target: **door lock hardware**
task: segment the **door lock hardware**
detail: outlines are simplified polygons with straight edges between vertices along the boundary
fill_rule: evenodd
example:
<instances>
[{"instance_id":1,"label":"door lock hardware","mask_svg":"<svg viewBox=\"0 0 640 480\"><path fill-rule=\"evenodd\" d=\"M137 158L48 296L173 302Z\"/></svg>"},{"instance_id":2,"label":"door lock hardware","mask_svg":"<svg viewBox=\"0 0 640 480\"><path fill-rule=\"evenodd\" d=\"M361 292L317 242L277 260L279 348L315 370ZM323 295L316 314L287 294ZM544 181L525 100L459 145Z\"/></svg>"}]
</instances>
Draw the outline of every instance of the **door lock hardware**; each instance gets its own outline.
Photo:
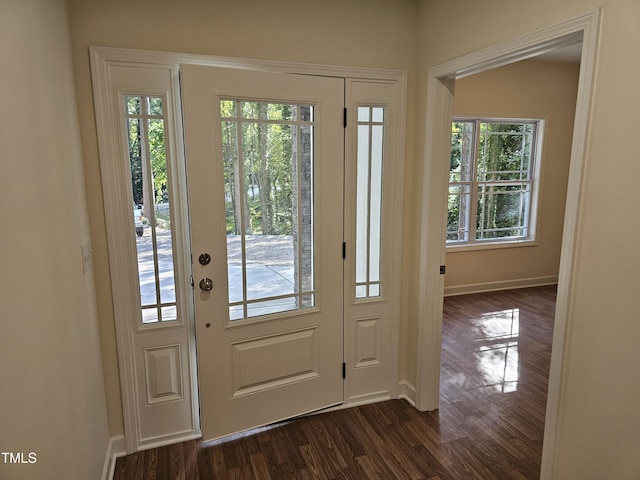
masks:
<instances>
[{"instance_id":1,"label":"door lock hardware","mask_svg":"<svg viewBox=\"0 0 640 480\"><path fill-rule=\"evenodd\" d=\"M211 279L209 278L204 278L199 282L199 286L202 291L206 291L207 292L211 291L213 287L213 283Z\"/></svg>"},{"instance_id":2,"label":"door lock hardware","mask_svg":"<svg viewBox=\"0 0 640 480\"><path fill-rule=\"evenodd\" d=\"M199 263L204 266L209 264L211 260L211 256L207 253L201 253L199 257Z\"/></svg>"}]
</instances>

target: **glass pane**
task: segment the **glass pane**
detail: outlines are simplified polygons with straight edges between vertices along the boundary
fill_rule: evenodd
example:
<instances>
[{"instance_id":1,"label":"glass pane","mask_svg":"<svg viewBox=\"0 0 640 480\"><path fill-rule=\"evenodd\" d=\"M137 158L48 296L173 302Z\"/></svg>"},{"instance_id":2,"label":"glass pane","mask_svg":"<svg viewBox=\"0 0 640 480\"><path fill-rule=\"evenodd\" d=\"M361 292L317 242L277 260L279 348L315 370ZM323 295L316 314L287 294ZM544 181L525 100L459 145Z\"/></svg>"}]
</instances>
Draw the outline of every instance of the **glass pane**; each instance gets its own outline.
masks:
<instances>
[{"instance_id":1,"label":"glass pane","mask_svg":"<svg viewBox=\"0 0 640 480\"><path fill-rule=\"evenodd\" d=\"M136 227L142 226L142 223L138 224L137 222L142 220L143 189L142 185L143 183L141 133L141 125L139 119L131 118L127 120L128 142L132 189L134 209L134 214L137 214L136 223ZM139 211L136 213L136 206Z\"/></svg>"},{"instance_id":2,"label":"glass pane","mask_svg":"<svg viewBox=\"0 0 640 480\"><path fill-rule=\"evenodd\" d=\"M157 322L159 321L158 313L158 309L156 308L144 308L142 311L142 322L143 324L147 324Z\"/></svg>"},{"instance_id":3,"label":"glass pane","mask_svg":"<svg viewBox=\"0 0 640 480\"><path fill-rule=\"evenodd\" d=\"M520 169L521 171L520 180L527 180L531 178L531 158L532 152L533 130L533 125L526 125L526 129L527 133L524 137L524 145L521 157L521 165Z\"/></svg>"},{"instance_id":4,"label":"glass pane","mask_svg":"<svg viewBox=\"0 0 640 480\"><path fill-rule=\"evenodd\" d=\"M297 235L294 235L294 253L296 257L295 268L296 278L295 285L299 294L315 291L314 258L314 237L313 208L314 195L313 186L313 139L314 131L312 125L300 125L298 131L297 139L293 138L294 156L292 181L294 195L297 199L292 207L293 211L293 223L297 228ZM313 108L305 107L299 107L299 115L302 120L309 121L313 116ZM315 295L302 296L301 308L310 307L315 304L307 302L315 300Z\"/></svg>"},{"instance_id":5,"label":"glass pane","mask_svg":"<svg viewBox=\"0 0 640 480\"><path fill-rule=\"evenodd\" d=\"M148 113L152 115L163 115L163 106L162 97L148 97Z\"/></svg>"},{"instance_id":6,"label":"glass pane","mask_svg":"<svg viewBox=\"0 0 640 480\"><path fill-rule=\"evenodd\" d=\"M177 317L177 309L176 305L166 307L162 307L161 311L162 313L162 317L163 321L166 321L172 319L176 319Z\"/></svg>"},{"instance_id":7,"label":"glass pane","mask_svg":"<svg viewBox=\"0 0 640 480\"><path fill-rule=\"evenodd\" d=\"M224 100L220 102L221 114L221 118L236 117L236 102L231 100Z\"/></svg>"},{"instance_id":8,"label":"glass pane","mask_svg":"<svg viewBox=\"0 0 640 480\"><path fill-rule=\"evenodd\" d=\"M469 225L468 218L470 202L470 186L465 184L460 185L449 185L448 208L447 241L467 241L468 237Z\"/></svg>"},{"instance_id":9,"label":"glass pane","mask_svg":"<svg viewBox=\"0 0 640 480\"><path fill-rule=\"evenodd\" d=\"M530 155L530 148L527 147L525 133L527 125L521 124L481 123L480 145L477 177L479 181L522 180L522 170L524 166L528 171L529 159L524 160L524 154Z\"/></svg>"},{"instance_id":10,"label":"glass pane","mask_svg":"<svg viewBox=\"0 0 640 480\"><path fill-rule=\"evenodd\" d=\"M369 122L370 116L370 108L368 107L358 107L358 122Z\"/></svg>"},{"instance_id":11,"label":"glass pane","mask_svg":"<svg viewBox=\"0 0 640 480\"><path fill-rule=\"evenodd\" d=\"M129 96L125 97L126 107L126 112L129 114L140 114L141 108L141 98L138 96Z\"/></svg>"},{"instance_id":12,"label":"glass pane","mask_svg":"<svg viewBox=\"0 0 640 480\"><path fill-rule=\"evenodd\" d=\"M244 309L243 305L234 305L229 307L229 312L230 320L239 320L244 318L245 317L244 313Z\"/></svg>"},{"instance_id":13,"label":"glass pane","mask_svg":"<svg viewBox=\"0 0 640 480\"><path fill-rule=\"evenodd\" d=\"M372 110L372 121L374 122L378 122L382 123L384 120L384 108L380 107L373 107Z\"/></svg>"},{"instance_id":14,"label":"glass pane","mask_svg":"<svg viewBox=\"0 0 640 480\"><path fill-rule=\"evenodd\" d=\"M240 212L246 205L246 199L241 195L237 195L236 192L241 192L240 172L237 156L237 124L233 122L226 122L222 121L222 141L225 187L225 201L227 244L228 283L230 303L243 301L243 293L244 272L242 266L242 238L240 234L242 230L241 221L243 217ZM235 109L235 102L227 101L221 101L221 112L232 114L231 109ZM242 318L242 306L240 310L238 318ZM237 306L234 310L236 317L238 313Z\"/></svg>"},{"instance_id":15,"label":"glass pane","mask_svg":"<svg viewBox=\"0 0 640 480\"><path fill-rule=\"evenodd\" d=\"M473 150L474 122L453 122L452 127L451 153L450 166L450 173L449 177L451 182L471 181L472 164L473 160Z\"/></svg>"},{"instance_id":16,"label":"glass pane","mask_svg":"<svg viewBox=\"0 0 640 480\"><path fill-rule=\"evenodd\" d=\"M521 236L526 234L526 226L525 222L528 198L528 184L498 186L490 184L485 184L478 187L478 223L476 235L476 239L488 239Z\"/></svg>"},{"instance_id":17,"label":"glass pane","mask_svg":"<svg viewBox=\"0 0 640 480\"><path fill-rule=\"evenodd\" d=\"M142 311L141 317L144 324L177 319L172 237L171 233L170 202L168 179L164 120L157 117L162 115L163 97L142 97L127 97L125 107L127 122L132 193L132 207L134 228L136 233L137 263ZM145 105L144 110L139 107Z\"/></svg>"},{"instance_id":18,"label":"glass pane","mask_svg":"<svg viewBox=\"0 0 640 480\"><path fill-rule=\"evenodd\" d=\"M380 296L380 287L373 289L367 286L371 282L377 282L381 281L383 188L384 126L378 123L384 121L384 107L358 107L357 151L356 192L356 218L355 279L356 283L355 290L356 298Z\"/></svg>"},{"instance_id":19,"label":"glass pane","mask_svg":"<svg viewBox=\"0 0 640 480\"><path fill-rule=\"evenodd\" d=\"M290 297L279 299L269 300L253 303L249 303L247 306L247 317L255 317L268 314L279 313L299 309L295 298Z\"/></svg>"},{"instance_id":20,"label":"glass pane","mask_svg":"<svg viewBox=\"0 0 640 480\"><path fill-rule=\"evenodd\" d=\"M380 281L381 243L382 199L382 177L383 145L383 126L372 126L372 133L371 163L370 212L370 226L369 281Z\"/></svg>"},{"instance_id":21,"label":"glass pane","mask_svg":"<svg viewBox=\"0 0 640 480\"><path fill-rule=\"evenodd\" d=\"M369 135L370 127L367 125L358 125L358 131L357 158L357 169L356 234L356 282L366 282L368 279L367 268L369 252L369 246L367 241L369 225L369 151L370 139Z\"/></svg>"},{"instance_id":22,"label":"glass pane","mask_svg":"<svg viewBox=\"0 0 640 480\"><path fill-rule=\"evenodd\" d=\"M243 119L231 119L230 113L236 102L224 99L221 103L222 115L228 117L221 123L225 178L225 198L227 226L227 260L229 283L230 320L235 320L313 306L315 297L308 294L314 290L313 219L313 126L309 124L314 108L307 106L259 102L239 102Z\"/></svg>"},{"instance_id":23,"label":"glass pane","mask_svg":"<svg viewBox=\"0 0 640 480\"><path fill-rule=\"evenodd\" d=\"M275 103L253 102L241 102L242 117L248 119L273 120L293 120L295 106Z\"/></svg>"}]
</instances>

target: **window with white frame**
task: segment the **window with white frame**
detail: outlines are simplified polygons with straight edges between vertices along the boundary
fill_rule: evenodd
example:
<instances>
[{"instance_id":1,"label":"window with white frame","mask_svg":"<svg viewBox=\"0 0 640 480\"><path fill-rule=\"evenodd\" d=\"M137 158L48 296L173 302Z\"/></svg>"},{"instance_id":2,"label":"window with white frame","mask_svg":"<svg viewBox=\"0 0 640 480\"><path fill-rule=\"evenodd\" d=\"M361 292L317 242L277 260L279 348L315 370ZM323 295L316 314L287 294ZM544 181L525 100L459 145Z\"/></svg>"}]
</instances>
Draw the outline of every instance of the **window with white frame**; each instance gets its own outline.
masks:
<instances>
[{"instance_id":1,"label":"window with white frame","mask_svg":"<svg viewBox=\"0 0 640 480\"><path fill-rule=\"evenodd\" d=\"M452 127L447 228L447 246L493 244L504 242L534 241L539 158L538 154L542 131L542 120L453 119Z\"/></svg>"}]
</instances>

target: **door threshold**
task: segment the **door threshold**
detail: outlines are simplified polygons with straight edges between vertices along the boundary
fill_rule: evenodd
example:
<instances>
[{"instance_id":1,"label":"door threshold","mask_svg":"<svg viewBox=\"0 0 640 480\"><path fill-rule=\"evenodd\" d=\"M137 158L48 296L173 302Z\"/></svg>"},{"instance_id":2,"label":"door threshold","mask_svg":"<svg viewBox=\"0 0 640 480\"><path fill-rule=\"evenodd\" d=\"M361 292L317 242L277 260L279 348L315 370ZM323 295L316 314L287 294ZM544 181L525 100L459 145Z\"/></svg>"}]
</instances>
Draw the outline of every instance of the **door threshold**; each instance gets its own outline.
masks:
<instances>
[{"instance_id":1,"label":"door threshold","mask_svg":"<svg viewBox=\"0 0 640 480\"><path fill-rule=\"evenodd\" d=\"M299 414L295 416L286 418L259 426L253 427L249 429L230 434L224 436L203 441L203 445L208 446L212 446L221 444L247 437L273 429L287 424L298 419L331 411L336 410L345 405L344 401L331 405Z\"/></svg>"}]
</instances>

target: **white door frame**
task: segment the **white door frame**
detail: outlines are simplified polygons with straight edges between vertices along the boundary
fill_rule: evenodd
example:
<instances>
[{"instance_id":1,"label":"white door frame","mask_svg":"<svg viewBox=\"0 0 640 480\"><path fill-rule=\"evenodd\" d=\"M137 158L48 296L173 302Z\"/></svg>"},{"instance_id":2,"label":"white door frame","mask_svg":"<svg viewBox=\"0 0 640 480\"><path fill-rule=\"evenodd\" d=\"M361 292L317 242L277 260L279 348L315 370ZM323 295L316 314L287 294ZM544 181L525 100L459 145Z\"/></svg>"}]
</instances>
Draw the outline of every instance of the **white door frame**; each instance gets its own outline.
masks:
<instances>
[{"instance_id":1,"label":"white door frame","mask_svg":"<svg viewBox=\"0 0 640 480\"><path fill-rule=\"evenodd\" d=\"M179 94L179 67L181 63L275 72L338 77L347 79L389 83L396 86L395 106L397 117L394 133L396 139L394 151L396 173L392 188L396 206L402 204L405 140L407 72L398 70L307 64L221 57L191 54L103 47L90 47L90 55L105 214L108 242L113 238L122 238L122 226L131 218L130 205L122 198L121 169L111 160L121 153L117 129L121 128L114 113L113 93L111 87L111 69L120 66L133 66L141 68L169 70L172 76L174 122L179 126L181 108ZM138 300L131 292L131 285L137 281L131 265L132 252L124 256L116 250L109 252L109 257L122 403L126 453L189 439L199 436L199 424L195 348L195 334L193 322L188 327L189 359L189 375L192 391L194 428L155 439L151 444L140 439L139 413L136 405L137 391L134 353L131 348L136 331L130 316L139 308ZM393 292L389 337L393 345L389 348L389 384L386 390L368 398L368 402L398 397L398 370L400 310L400 291L396 288ZM401 255L401 241L395 241L390 256L393 267L392 278L398 280ZM393 230L402 232L402 215L395 215ZM181 129L178 128L176 145L182 147ZM345 331L350 320L345 317ZM178 147L178 155L182 155L183 149Z\"/></svg>"},{"instance_id":2,"label":"white door frame","mask_svg":"<svg viewBox=\"0 0 640 480\"><path fill-rule=\"evenodd\" d=\"M566 361L565 338L572 309L570 291L575 273L575 250L582 207L582 182L585 166L600 18L600 10L593 11L546 29L483 49L431 68L428 73L425 144L425 167L422 187L421 248L419 284L418 328L416 391L416 406L421 410L434 410L439 406L440 357L441 353L444 279L439 272L440 265L444 265L445 255L448 168L455 79L460 78L536 56L547 51L574 43L581 38L583 43L572 146L561 256L545 429L541 478L550 478L554 460L553 454L557 436L559 408L564 394L563 383Z\"/></svg>"}]
</instances>

